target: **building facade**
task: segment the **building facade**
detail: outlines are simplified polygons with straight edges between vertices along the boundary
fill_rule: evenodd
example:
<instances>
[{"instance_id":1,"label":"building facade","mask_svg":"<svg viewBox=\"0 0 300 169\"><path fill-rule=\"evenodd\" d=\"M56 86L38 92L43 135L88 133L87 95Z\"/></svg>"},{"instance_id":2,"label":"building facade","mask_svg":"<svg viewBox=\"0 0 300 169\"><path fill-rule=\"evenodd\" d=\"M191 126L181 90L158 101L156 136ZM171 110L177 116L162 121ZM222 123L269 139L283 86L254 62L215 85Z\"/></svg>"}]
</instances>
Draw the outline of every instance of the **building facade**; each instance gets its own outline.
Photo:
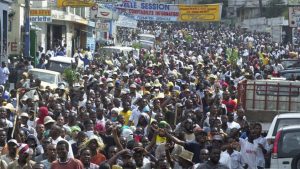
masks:
<instances>
[{"instance_id":1,"label":"building facade","mask_svg":"<svg viewBox=\"0 0 300 169\"><path fill-rule=\"evenodd\" d=\"M89 8L84 7L80 8L72 8L68 7L64 8L57 8L55 1L44 1L31 1L30 10L40 11L47 10L52 12L48 13L44 16L42 15L45 13L40 12L42 16L35 16L37 18L31 19L30 26L31 24L30 36L31 38L30 49L31 47L30 54L33 57L37 56L37 52L40 46L43 48L43 52L45 52L49 49L57 49L60 47L65 47L66 55L71 57L76 48L87 48L87 38L93 34L93 30L95 26L94 22L89 21ZM23 50L24 42L23 38L24 36L23 30L24 24L24 12L25 0L17 0L12 4L12 8L15 12L15 16L11 17L12 23L12 28L9 34L9 39L14 45L14 47L10 49L8 53L11 55L21 55ZM48 19L37 19L38 17L45 17Z\"/></svg>"},{"instance_id":2,"label":"building facade","mask_svg":"<svg viewBox=\"0 0 300 169\"><path fill-rule=\"evenodd\" d=\"M0 0L0 61L7 61L7 57L8 39L8 24L10 12L10 8L11 0Z\"/></svg>"}]
</instances>

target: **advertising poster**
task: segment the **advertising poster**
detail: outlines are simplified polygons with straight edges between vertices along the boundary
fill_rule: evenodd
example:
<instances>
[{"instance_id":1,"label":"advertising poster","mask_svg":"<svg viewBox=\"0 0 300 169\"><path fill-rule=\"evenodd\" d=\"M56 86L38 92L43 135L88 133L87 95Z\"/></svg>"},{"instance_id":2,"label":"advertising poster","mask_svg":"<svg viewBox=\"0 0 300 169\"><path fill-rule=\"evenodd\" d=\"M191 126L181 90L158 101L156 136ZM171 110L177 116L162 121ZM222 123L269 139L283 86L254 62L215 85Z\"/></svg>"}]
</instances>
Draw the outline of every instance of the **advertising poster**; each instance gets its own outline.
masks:
<instances>
[{"instance_id":1,"label":"advertising poster","mask_svg":"<svg viewBox=\"0 0 300 169\"><path fill-rule=\"evenodd\" d=\"M203 5L179 5L179 14L178 21L187 22L213 22L220 21L221 17L221 5L219 4L207 4Z\"/></svg>"}]
</instances>

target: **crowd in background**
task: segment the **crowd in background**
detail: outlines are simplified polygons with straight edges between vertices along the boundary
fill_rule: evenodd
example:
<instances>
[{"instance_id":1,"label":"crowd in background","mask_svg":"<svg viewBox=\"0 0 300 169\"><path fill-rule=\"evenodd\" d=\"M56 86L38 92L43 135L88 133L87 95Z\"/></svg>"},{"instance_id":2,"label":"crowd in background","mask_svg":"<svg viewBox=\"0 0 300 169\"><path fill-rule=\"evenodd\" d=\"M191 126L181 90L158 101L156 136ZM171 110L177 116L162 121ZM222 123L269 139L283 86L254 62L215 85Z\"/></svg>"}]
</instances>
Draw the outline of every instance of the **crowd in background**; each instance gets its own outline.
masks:
<instances>
[{"instance_id":1,"label":"crowd in background","mask_svg":"<svg viewBox=\"0 0 300 169\"><path fill-rule=\"evenodd\" d=\"M108 56L98 56L96 50L94 57L89 53L78 52L74 57L84 58L84 68L72 67L79 77L73 84L61 84L57 89L43 88L39 79L34 79L27 72L32 66L28 60L11 60L7 66L4 62L0 70L1 86L0 128L1 168L15 169L19 168L50 169L90 169L103 168L180 169L261 169L267 167L271 147L263 135L261 124L248 122L243 108L238 101L238 83L247 79L257 80L280 76L278 72L284 69L280 62L283 58L293 58L298 57L291 45L274 43L268 33L246 32L242 28L211 24L204 26L197 23L179 24L148 22L139 22L138 29L134 31L128 30L119 35L125 41L134 41L138 33L149 33L155 35L156 43L152 49L136 49L140 52L116 53ZM49 53L41 50L39 68L47 68ZM9 91L7 85L10 76L17 88Z\"/></svg>"}]
</instances>

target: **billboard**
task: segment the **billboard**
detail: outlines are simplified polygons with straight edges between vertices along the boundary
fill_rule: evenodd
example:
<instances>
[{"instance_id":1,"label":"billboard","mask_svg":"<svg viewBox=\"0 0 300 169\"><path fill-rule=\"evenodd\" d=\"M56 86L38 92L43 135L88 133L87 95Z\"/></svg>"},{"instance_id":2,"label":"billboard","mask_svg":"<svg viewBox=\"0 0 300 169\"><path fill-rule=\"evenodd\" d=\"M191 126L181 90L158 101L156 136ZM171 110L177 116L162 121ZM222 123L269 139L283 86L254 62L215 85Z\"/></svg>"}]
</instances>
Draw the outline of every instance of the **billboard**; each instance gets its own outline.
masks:
<instances>
[{"instance_id":1,"label":"billboard","mask_svg":"<svg viewBox=\"0 0 300 169\"><path fill-rule=\"evenodd\" d=\"M67 7L69 7L67 6L75 8L80 7L93 7L95 4L94 0L57 0L57 6L58 8Z\"/></svg>"},{"instance_id":2,"label":"billboard","mask_svg":"<svg viewBox=\"0 0 300 169\"><path fill-rule=\"evenodd\" d=\"M100 19L117 20L118 18L118 14L112 10L106 7L105 5L101 4L98 4L94 5L94 6L90 8L90 15L91 19L95 19L99 18Z\"/></svg>"},{"instance_id":3,"label":"billboard","mask_svg":"<svg viewBox=\"0 0 300 169\"><path fill-rule=\"evenodd\" d=\"M220 21L221 17L221 5L219 4L206 4L202 5L179 5L179 14L178 21L187 22L211 22Z\"/></svg>"}]
</instances>

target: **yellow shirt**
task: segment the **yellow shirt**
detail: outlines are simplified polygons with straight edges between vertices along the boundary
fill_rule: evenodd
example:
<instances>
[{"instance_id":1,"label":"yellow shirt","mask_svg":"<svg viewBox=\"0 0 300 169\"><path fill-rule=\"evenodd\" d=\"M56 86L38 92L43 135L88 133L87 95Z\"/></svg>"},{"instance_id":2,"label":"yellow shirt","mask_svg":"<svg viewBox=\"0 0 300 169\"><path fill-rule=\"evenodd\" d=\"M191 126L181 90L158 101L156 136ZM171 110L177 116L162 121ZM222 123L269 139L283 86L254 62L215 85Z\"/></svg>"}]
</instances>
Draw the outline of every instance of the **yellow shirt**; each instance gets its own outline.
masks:
<instances>
[{"instance_id":1,"label":"yellow shirt","mask_svg":"<svg viewBox=\"0 0 300 169\"><path fill-rule=\"evenodd\" d=\"M130 125L128 124L129 120L129 119L132 113L132 111L128 110L127 112L121 111L120 114L121 115L123 116L125 121L125 125Z\"/></svg>"},{"instance_id":2,"label":"yellow shirt","mask_svg":"<svg viewBox=\"0 0 300 169\"><path fill-rule=\"evenodd\" d=\"M166 137L160 137L158 134L156 137L156 143L159 144L166 143Z\"/></svg>"},{"instance_id":3,"label":"yellow shirt","mask_svg":"<svg viewBox=\"0 0 300 169\"><path fill-rule=\"evenodd\" d=\"M269 64L269 58L267 57L263 57L265 58L262 58L263 65L265 65Z\"/></svg>"}]
</instances>

